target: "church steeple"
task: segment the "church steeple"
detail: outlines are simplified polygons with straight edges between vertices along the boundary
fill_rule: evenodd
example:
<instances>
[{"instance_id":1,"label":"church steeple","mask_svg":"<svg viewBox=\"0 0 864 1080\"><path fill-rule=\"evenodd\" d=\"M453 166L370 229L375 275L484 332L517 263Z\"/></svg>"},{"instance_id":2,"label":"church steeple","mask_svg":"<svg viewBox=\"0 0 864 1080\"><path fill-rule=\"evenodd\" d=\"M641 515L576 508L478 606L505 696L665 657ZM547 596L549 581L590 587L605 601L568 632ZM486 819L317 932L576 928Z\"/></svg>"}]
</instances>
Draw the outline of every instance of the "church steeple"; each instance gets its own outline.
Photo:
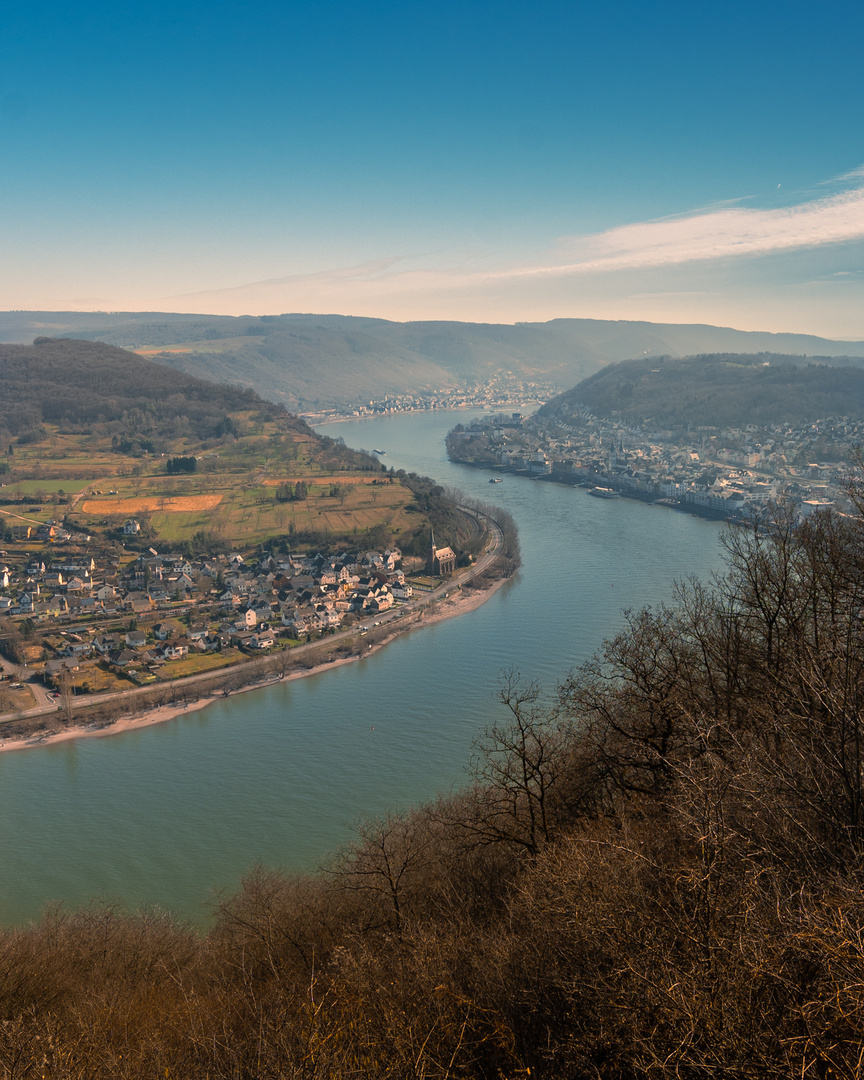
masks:
<instances>
[{"instance_id":1,"label":"church steeple","mask_svg":"<svg viewBox=\"0 0 864 1080\"><path fill-rule=\"evenodd\" d=\"M436 573L436 548L434 536L434 529L430 524L430 546L427 555L427 561L426 565L427 573L432 574Z\"/></svg>"}]
</instances>

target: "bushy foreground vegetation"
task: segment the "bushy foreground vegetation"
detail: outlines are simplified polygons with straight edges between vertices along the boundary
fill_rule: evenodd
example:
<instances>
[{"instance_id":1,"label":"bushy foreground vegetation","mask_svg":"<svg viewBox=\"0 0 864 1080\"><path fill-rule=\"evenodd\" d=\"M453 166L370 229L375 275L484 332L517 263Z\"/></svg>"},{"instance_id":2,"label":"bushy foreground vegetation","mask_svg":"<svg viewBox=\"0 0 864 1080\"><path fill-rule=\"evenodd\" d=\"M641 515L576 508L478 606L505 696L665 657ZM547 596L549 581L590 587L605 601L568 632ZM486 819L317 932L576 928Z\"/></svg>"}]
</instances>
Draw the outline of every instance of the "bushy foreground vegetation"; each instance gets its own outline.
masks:
<instances>
[{"instance_id":1,"label":"bushy foreground vegetation","mask_svg":"<svg viewBox=\"0 0 864 1080\"><path fill-rule=\"evenodd\" d=\"M818 515L800 527L780 512L771 527L728 531L728 575L709 587L691 582L668 607L629 615L626 628L544 703L536 689L511 675L501 688L503 722L479 744L470 789L404 816L369 823L321 876L288 878L261 869L221 908L213 928L203 939L156 914L128 917L106 909L49 914L34 929L6 931L0 943L0 1063L13 1077L581 1078L586 1077L854 1077L864 1061L864 529L861 520Z\"/></svg>"}]
</instances>

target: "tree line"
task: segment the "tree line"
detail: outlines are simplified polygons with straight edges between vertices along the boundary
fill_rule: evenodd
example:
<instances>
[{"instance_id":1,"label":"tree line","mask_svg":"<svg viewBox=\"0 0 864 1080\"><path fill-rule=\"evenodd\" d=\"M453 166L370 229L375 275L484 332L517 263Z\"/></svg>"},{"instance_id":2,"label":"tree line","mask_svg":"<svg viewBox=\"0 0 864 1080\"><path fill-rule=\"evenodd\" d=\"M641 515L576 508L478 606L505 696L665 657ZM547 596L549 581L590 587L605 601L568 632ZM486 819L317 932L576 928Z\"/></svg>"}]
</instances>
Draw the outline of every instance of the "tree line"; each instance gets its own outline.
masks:
<instances>
[{"instance_id":1,"label":"tree line","mask_svg":"<svg viewBox=\"0 0 864 1080\"><path fill-rule=\"evenodd\" d=\"M696 426L740 427L745 425L800 424L834 416L864 418L864 371L858 358L799 357L774 354L733 354L725 353L682 357L653 357L609 364L568 391L549 401L538 411L538 416L569 418L578 404L586 406L596 415L635 424L650 422L656 429Z\"/></svg>"}]
</instances>

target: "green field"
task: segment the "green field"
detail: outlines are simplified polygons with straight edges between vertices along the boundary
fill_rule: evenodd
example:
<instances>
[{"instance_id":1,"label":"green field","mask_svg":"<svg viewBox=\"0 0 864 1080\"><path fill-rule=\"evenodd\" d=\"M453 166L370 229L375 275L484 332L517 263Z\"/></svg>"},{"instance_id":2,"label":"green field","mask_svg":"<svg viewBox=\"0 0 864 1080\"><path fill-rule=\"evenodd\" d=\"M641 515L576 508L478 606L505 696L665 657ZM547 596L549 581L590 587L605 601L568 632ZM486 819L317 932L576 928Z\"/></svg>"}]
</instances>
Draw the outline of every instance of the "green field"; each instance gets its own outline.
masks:
<instances>
[{"instance_id":1,"label":"green field","mask_svg":"<svg viewBox=\"0 0 864 1080\"><path fill-rule=\"evenodd\" d=\"M249 434L214 447L179 438L168 455L196 457L198 470L190 474L167 475L163 454L133 457L112 452L109 438L91 433L76 435L51 430L43 442L23 446L7 459L13 465L3 492L12 504L0 509L11 526L62 517L90 534L117 533L129 518L139 521L143 529L138 539L150 543L212 545L247 547L279 537L315 537L314 543L362 543L373 529L381 543L381 526L394 543L406 544L420 524L417 514L408 510L413 494L399 482L384 476L374 463L363 472L340 462L338 454L322 457L320 442L306 433L283 433L276 422L256 422L255 416L237 416ZM298 482L307 485L301 497L295 497Z\"/></svg>"},{"instance_id":2,"label":"green field","mask_svg":"<svg viewBox=\"0 0 864 1080\"><path fill-rule=\"evenodd\" d=\"M93 477L83 478L70 476L65 478L32 479L20 480L8 486L8 493L15 495L20 494L26 496L42 493L46 495L60 494L73 495L81 491L94 481Z\"/></svg>"}]
</instances>

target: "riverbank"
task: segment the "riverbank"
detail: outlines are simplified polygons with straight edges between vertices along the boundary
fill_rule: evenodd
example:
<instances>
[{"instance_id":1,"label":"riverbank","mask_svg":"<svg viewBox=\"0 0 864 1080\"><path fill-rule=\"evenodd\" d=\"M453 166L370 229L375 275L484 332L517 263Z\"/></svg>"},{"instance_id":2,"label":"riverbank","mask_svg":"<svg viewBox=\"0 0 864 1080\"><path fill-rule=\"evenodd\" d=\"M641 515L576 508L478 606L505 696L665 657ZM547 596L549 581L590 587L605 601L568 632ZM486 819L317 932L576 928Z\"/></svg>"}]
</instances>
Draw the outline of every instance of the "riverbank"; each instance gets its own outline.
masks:
<instances>
[{"instance_id":1,"label":"riverbank","mask_svg":"<svg viewBox=\"0 0 864 1080\"><path fill-rule=\"evenodd\" d=\"M634 500L653 506L659 506L715 521L727 521L734 524L745 524L753 520L752 516L726 505L715 507L698 503L690 499L663 496L657 492L640 490L623 483L616 477L598 473L588 476L554 473L533 473L529 470L489 464L458 457L449 457L454 464L467 466L481 471L494 473L499 478L508 475L536 481L562 485L568 487L591 488L611 491L615 496Z\"/></svg>"},{"instance_id":2,"label":"riverbank","mask_svg":"<svg viewBox=\"0 0 864 1080\"><path fill-rule=\"evenodd\" d=\"M457 586L455 591L413 612L403 621L390 623L378 630L378 635L370 642L367 637L358 637L356 651L349 655L335 655L332 649L316 663L281 673L269 672L265 678L260 678L260 668L250 675L250 682L218 693L209 693L204 689L201 697L191 700L177 701L143 708L137 712L125 713L105 722L89 720L52 729L35 726L44 723L45 715L33 717L34 730L15 734L10 738L0 738L0 753L24 750L79 739L104 737L142 729L200 711L222 698L262 689L280 682L286 683L362 660L409 631L467 613L479 607L510 579L502 577L488 582L484 588ZM327 640L316 644L322 652L335 643ZM230 669L233 679L243 675L243 667ZM247 666L258 665L262 661L254 660Z\"/></svg>"}]
</instances>

